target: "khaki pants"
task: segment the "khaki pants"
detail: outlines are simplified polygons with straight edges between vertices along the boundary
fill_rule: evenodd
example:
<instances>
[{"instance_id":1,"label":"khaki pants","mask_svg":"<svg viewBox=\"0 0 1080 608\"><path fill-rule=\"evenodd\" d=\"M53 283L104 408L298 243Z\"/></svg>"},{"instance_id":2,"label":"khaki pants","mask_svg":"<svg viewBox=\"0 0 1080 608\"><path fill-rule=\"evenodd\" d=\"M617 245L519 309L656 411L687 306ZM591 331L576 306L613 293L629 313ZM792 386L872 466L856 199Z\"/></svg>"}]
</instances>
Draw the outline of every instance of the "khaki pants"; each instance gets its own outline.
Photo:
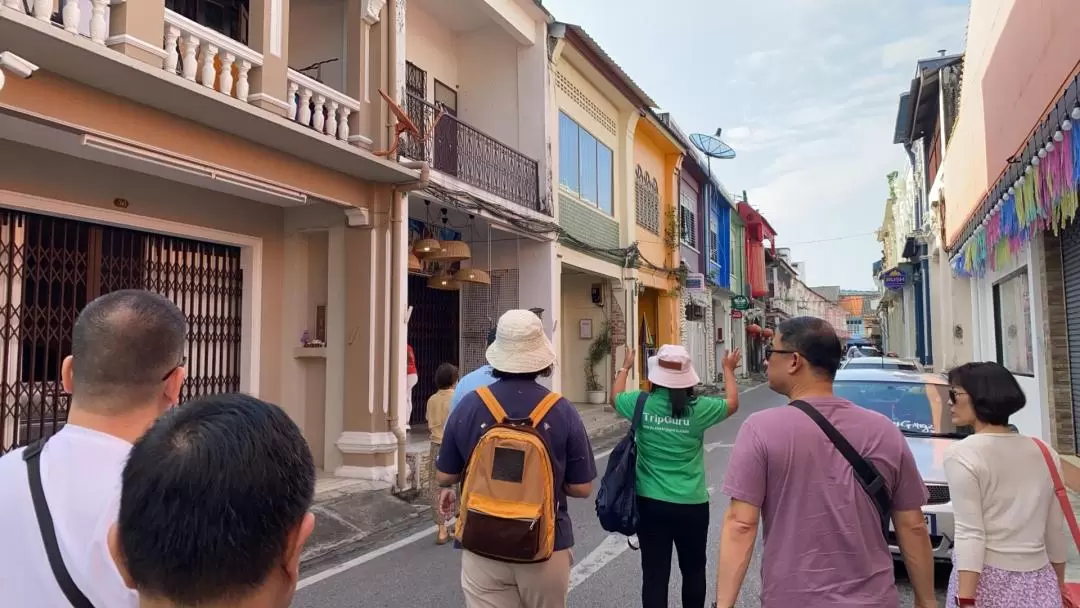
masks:
<instances>
[{"instance_id":1,"label":"khaki pants","mask_svg":"<svg viewBox=\"0 0 1080 608\"><path fill-rule=\"evenodd\" d=\"M462 570L461 581L467 608L566 608L572 559L571 550L555 551L548 561L531 564L516 564L492 560L467 551L462 551Z\"/></svg>"}]
</instances>

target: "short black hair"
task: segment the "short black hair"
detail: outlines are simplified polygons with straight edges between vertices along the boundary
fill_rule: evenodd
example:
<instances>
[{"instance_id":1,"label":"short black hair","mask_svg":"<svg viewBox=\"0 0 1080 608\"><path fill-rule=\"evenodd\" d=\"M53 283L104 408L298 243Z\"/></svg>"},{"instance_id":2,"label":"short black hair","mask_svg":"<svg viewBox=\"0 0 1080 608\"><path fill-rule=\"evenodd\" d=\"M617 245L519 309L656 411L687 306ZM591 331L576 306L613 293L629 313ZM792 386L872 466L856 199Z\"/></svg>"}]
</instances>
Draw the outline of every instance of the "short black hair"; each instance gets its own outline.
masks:
<instances>
[{"instance_id":1,"label":"short black hair","mask_svg":"<svg viewBox=\"0 0 1080 608\"><path fill-rule=\"evenodd\" d=\"M443 390L451 388L458 380L458 371L457 367L449 363L444 362L436 369L435 376L435 382L438 389Z\"/></svg>"},{"instance_id":2,"label":"short black hair","mask_svg":"<svg viewBox=\"0 0 1080 608\"><path fill-rule=\"evenodd\" d=\"M1013 374L997 362L970 362L949 370L947 376L950 384L962 388L970 397L976 418L984 423L1003 426L1008 425L1009 418L1026 405L1026 396Z\"/></svg>"},{"instance_id":3,"label":"short black hair","mask_svg":"<svg viewBox=\"0 0 1080 608\"><path fill-rule=\"evenodd\" d=\"M286 549L288 537L304 519L314 496L315 468L311 452L296 424L278 407L242 393L204 397L166 412L134 446L122 474L122 491L118 522L118 547L133 583L142 594L187 606L244 597L264 581Z\"/></svg>"},{"instance_id":4,"label":"short black hair","mask_svg":"<svg viewBox=\"0 0 1080 608\"><path fill-rule=\"evenodd\" d=\"M550 377L553 372L553 365L535 372L517 373L504 372L497 369L493 368L491 373L492 377L498 380L529 380L534 381L540 377Z\"/></svg>"},{"instance_id":5,"label":"short black hair","mask_svg":"<svg viewBox=\"0 0 1080 608\"><path fill-rule=\"evenodd\" d=\"M88 303L78 315L72 333L72 370L74 381L74 396L92 399L109 398L116 402L137 405L152 397L165 377L183 362L188 322L183 312L169 299L146 290L119 290L101 296Z\"/></svg>"},{"instance_id":6,"label":"short black hair","mask_svg":"<svg viewBox=\"0 0 1080 608\"><path fill-rule=\"evenodd\" d=\"M834 328L826 320L809 316L801 316L786 320L778 326L780 342L803 357L811 368L830 379L834 379L843 355L842 344Z\"/></svg>"},{"instance_id":7,"label":"short black hair","mask_svg":"<svg viewBox=\"0 0 1080 608\"><path fill-rule=\"evenodd\" d=\"M497 332L495 328L491 328L487 336L487 346L491 346L495 341L497 336Z\"/></svg>"}]
</instances>

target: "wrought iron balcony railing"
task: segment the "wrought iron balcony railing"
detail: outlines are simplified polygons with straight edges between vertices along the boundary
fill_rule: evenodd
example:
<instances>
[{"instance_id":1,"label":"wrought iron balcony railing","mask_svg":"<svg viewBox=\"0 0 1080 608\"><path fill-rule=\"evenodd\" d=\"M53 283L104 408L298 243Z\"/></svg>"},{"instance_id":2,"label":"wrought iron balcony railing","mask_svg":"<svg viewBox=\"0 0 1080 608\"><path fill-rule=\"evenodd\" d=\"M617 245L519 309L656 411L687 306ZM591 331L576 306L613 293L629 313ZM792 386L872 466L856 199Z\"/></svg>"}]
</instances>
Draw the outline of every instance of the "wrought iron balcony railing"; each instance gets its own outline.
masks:
<instances>
[{"instance_id":1,"label":"wrought iron balcony railing","mask_svg":"<svg viewBox=\"0 0 1080 608\"><path fill-rule=\"evenodd\" d=\"M439 111L434 105L415 95L409 94L406 101L406 111L421 133L419 141L409 137L400 148L402 155L415 160L428 161L434 169L532 210L548 213L540 205L538 163L520 152L445 112L435 124ZM429 139L431 145L424 145Z\"/></svg>"}]
</instances>

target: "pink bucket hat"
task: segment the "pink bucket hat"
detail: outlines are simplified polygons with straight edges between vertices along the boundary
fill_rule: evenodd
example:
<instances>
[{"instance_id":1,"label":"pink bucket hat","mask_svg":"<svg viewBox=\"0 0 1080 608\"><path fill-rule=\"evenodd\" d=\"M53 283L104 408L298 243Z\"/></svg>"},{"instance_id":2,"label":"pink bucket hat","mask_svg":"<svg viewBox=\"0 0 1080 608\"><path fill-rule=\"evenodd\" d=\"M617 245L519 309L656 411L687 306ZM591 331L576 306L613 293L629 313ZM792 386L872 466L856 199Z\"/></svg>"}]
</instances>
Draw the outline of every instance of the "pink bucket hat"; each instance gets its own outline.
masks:
<instances>
[{"instance_id":1,"label":"pink bucket hat","mask_svg":"<svg viewBox=\"0 0 1080 608\"><path fill-rule=\"evenodd\" d=\"M656 355L648 358L648 379L652 384L673 389L681 389L693 387L700 383L700 379L693 367L691 358L687 350L682 345L662 345Z\"/></svg>"}]
</instances>

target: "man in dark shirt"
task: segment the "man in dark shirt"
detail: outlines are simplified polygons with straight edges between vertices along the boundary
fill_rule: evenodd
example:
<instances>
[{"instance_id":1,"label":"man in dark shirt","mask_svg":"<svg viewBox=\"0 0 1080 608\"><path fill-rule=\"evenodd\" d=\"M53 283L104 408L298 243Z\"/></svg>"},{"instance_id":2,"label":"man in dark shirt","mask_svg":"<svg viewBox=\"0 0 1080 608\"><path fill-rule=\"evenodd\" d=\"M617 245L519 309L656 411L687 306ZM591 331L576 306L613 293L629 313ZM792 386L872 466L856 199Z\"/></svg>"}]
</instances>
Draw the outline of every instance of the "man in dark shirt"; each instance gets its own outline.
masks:
<instances>
[{"instance_id":1,"label":"man in dark shirt","mask_svg":"<svg viewBox=\"0 0 1080 608\"><path fill-rule=\"evenodd\" d=\"M565 608L568 594L572 547L574 543L572 525L567 509L567 497L588 498L597 469L582 418L567 399L560 399L537 427L548 447L554 471L556 506L554 553L548 561L532 564L518 564L492 560L465 550L462 561L462 585L468 608ZM525 419L550 391L536 382L537 377L550 375L555 359L553 347L544 332L541 320L532 311L511 309L499 319L495 339L486 352L496 380L489 388L511 419ZM475 390L468 394L452 412L445 426L443 441L436 465L438 482L443 488L440 506L448 516L456 503L452 486L460 481L473 450L486 430L496 422Z\"/></svg>"}]
</instances>

